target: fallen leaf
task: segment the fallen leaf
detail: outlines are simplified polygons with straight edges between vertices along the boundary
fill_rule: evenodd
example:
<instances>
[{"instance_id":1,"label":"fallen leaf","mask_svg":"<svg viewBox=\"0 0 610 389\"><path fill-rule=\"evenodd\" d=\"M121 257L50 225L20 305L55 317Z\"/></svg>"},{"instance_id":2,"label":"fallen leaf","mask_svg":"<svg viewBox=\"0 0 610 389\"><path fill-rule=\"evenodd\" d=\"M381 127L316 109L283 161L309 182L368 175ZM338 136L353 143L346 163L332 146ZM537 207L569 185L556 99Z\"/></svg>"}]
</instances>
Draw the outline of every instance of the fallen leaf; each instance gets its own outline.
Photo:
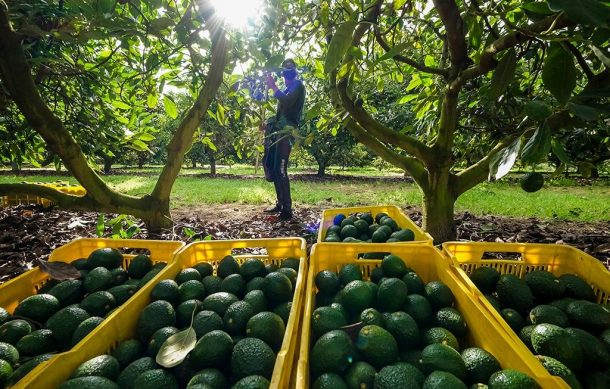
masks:
<instances>
[{"instance_id":1,"label":"fallen leaf","mask_svg":"<svg viewBox=\"0 0 610 389\"><path fill-rule=\"evenodd\" d=\"M79 271L75 267L68 263L57 261L51 262L40 259L38 259L40 270L48 274L52 278L58 280L78 279L82 276Z\"/></svg>"}]
</instances>

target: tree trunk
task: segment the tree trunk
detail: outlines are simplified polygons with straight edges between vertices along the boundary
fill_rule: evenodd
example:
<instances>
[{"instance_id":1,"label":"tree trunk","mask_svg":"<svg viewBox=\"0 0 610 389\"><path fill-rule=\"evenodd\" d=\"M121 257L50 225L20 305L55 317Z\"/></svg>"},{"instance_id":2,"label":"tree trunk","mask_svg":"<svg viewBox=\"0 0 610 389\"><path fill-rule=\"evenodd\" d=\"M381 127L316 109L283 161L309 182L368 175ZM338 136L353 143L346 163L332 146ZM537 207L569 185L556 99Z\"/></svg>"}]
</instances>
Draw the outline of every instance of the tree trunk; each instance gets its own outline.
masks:
<instances>
[{"instance_id":1,"label":"tree trunk","mask_svg":"<svg viewBox=\"0 0 610 389\"><path fill-rule=\"evenodd\" d=\"M143 153L142 152L138 158L138 168L141 169L142 169L146 161L146 155Z\"/></svg>"},{"instance_id":2,"label":"tree trunk","mask_svg":"<svg viewBox=\"0 0 610 389\"><path fill-rule=\"evenodd\" d=\"M12 160L14 161L11 161L11 171L14 172L18 172L22 169L21 168L20 164L16 161Z\"/></svg>"},{"instance_id":3,"label":"tree trunk","mask_svg":"<svg viewBox=\"0 0 610 389\"><path fill-rule=\"evenodd\" d=\"M192 165L192 168L195 169L196 167L196 162L193 158L191 161Z\"/></svg>"},{"instance_id":4,"label":"tree trunk","mask_svg":"<svg viewBox=\"0 0 610 389\"><path fill-rule=\"evenodd\" d=\"M318 166L317 175L321 177L325 176L326 162L321 160L318 160Z\"/></svg>"},{"instance_id":5,"label":"tree trunk","mask_svg":"<svg viewBox=\"0 0 610 389\"><path fill-rule=\"evenodd\" d=\"M214 153L210 153L209 155L210 171L210 175L215 176L216 174L216 159Z\"/></svg>"},{"instance_id":6,"label":"tree trunk","mask_svg":"<svg viewBox=\"0 0 610 389\"><path fill-rule=\"evenodd\" d=\"M104 161L103 167L103 171L105 174L109 174L111 172L111 168L113 163L113 159L109 158L104 158L103 163Z\"/></svg>"},{"instance_id":7,"label":"tree trunk","mask_svg":"<svg viewBox=\"0 0 610 389\"><path fill-rule=\"evenodd\" d=\"M143 220L147 227L149 233L157 234L164 229L171 228L173 224L169 206L169 199L162 201L156 200L149 196L145 196L143 199L148 205L143 208L145 209L139 217Z\"/></svg>"},{"instance_id":8,"label":"tree trunk","mask_svg":"<svg viewBox=\"0 0 610 389\"><path fill-rule=\"evenodd\" d=\"M424 197L423 220L423 228L433 237L435 245L443 242L456 239L456 229L454 219L454 204L456 199L451 190L449 183L449 169L430 170L429 180L427 188L423 189Z\"/></svg>"}]
</instances>

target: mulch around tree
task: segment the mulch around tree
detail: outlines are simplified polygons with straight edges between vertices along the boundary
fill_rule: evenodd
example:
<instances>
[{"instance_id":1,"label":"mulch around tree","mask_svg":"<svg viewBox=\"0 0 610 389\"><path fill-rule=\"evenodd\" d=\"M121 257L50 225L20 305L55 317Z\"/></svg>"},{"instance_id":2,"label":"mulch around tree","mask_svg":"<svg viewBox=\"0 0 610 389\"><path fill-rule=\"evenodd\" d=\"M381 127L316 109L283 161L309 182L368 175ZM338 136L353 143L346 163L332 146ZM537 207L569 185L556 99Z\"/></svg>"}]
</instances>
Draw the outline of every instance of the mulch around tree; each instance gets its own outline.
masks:
<instances>
[{"instance_id":1,"label":"mulch around tree","mask_svg":"<svg viewBox=\"0 0 610 389\"><path fill-rule=\"evenodd\" d=\"M96 230L99 213L48 209L35 205L20 205L0 208L0 282L6 281L37 265L36 259L46 259L52 250L78 237L96 237ZM174 228L149 237L156 239L175 239L189 242L199 239L235 239L297 236L305 238L309 246L315 243L318 223L322 211L321 207L297 207L294 220L290 222L278 221L277 216L262 214L263 206L232 204L224 204L190 209L178 209L173 212ZM458 239L491 242L522 242L570 244L597 258L610 268L610 222L601 223L580 223L557 220L542 220L534 218L513 218L494 216L476 216L467 212L456 215ZM416 207L404 207L405 212L417 223L421 224L421 211ZM133 238L146 239L150 236L142 225L141 230ZM105 226L105 235L109 237L112 233L110 226Z\"/></svg>"}]
</instances>

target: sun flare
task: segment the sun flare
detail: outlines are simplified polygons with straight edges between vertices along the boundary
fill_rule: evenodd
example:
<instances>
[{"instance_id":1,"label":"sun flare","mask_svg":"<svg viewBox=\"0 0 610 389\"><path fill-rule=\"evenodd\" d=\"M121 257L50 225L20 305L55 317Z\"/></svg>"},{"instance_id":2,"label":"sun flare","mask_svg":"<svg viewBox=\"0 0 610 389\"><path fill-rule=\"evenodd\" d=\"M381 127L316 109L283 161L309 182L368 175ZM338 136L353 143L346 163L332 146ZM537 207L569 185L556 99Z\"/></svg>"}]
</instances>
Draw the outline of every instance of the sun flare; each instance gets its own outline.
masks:
<instances>
[{"instance_id":1,"label":"sun flare","mask_svg":"<svg viewBox=\"0 0 610 389\"><path fill-rule=\"evenodd\" d=\"M231 26L235 28L243 29L247 27L249 23L254 22L259 19L263 11L263 0L211 0L211 3L217 13L218 16Z\"/></svg>"}]
</instances>

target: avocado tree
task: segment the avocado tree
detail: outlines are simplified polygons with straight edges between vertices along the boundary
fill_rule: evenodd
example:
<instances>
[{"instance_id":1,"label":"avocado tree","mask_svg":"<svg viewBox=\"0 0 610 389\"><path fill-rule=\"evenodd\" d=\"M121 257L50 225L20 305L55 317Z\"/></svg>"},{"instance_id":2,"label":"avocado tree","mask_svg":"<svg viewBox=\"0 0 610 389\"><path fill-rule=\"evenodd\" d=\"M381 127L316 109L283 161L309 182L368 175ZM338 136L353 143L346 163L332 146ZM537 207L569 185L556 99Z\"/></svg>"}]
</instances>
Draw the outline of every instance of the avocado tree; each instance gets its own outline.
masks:
<instances>
[{"instance_id":1,"label":"avocado tree","mask_svg":"<svg viewBox=\"0 0 610 389\"><path fill-rule=\"evenodd\" d=\"M48 188L30 184L0 184L0 194L36 194L54 201L61 207L128 214L141 218L152 230L170 225L169 200L171 189L198 127L204 118L227 69L231 50L222 21L216 17L208 1L153 1L147 2L102 0L94 1L76 0L54 3L43 1L0 1L0 93L8 102L18 108L30 127L37 132L49 148L88 192L84 197L73 196ZM160 114L180 119L167 146L167 160L151 193L138 197L117 192L108 186L92 167L92 160L78 141L80 132L103 132L106 119L122 125L120 131L135 139L132 143L146 149L146 142L154 138L149 131ZM188 109L178 112L169 92L177 88L187 90L191 97ZM80 108L87 111L86 116L72 111ZM90 89L86 94L80 90L85 86ZM82 121L68 120L69 116Z\"/></svg>"},{"instance_id":2,"label":"avocado tree","mask_svg":"<svg viewBox=\"0 0 610 389\"><path fill-rule=\"evenodd\" d=\"M569 158L556 137L560 129L569 130L594 126L608 116L607 102L610 95L610 56L608 52L610 4L596 0L500 1L472 0L396 0L392 2L377 1L368 2L349 1L337 2L322 1L317 9L318 15L313 28L326 55L316 63L316 74L329 80L331 98L337 110L344 113L344 122L357 139L388 162L403 169L411 175L423 193L423 226L439 242L455 238L454 205L459 196L488 178L495 179L505 175L519 155L523 163L533 164L546 159L551 151L561 159ZM383 90L387 85L400 86L403 92L397 103L409 106L414 114L411 122L387 122L371 91L376 89ZM473 142L479 153L465 153L455 148Z\"/></svg>"}]
</instances>

